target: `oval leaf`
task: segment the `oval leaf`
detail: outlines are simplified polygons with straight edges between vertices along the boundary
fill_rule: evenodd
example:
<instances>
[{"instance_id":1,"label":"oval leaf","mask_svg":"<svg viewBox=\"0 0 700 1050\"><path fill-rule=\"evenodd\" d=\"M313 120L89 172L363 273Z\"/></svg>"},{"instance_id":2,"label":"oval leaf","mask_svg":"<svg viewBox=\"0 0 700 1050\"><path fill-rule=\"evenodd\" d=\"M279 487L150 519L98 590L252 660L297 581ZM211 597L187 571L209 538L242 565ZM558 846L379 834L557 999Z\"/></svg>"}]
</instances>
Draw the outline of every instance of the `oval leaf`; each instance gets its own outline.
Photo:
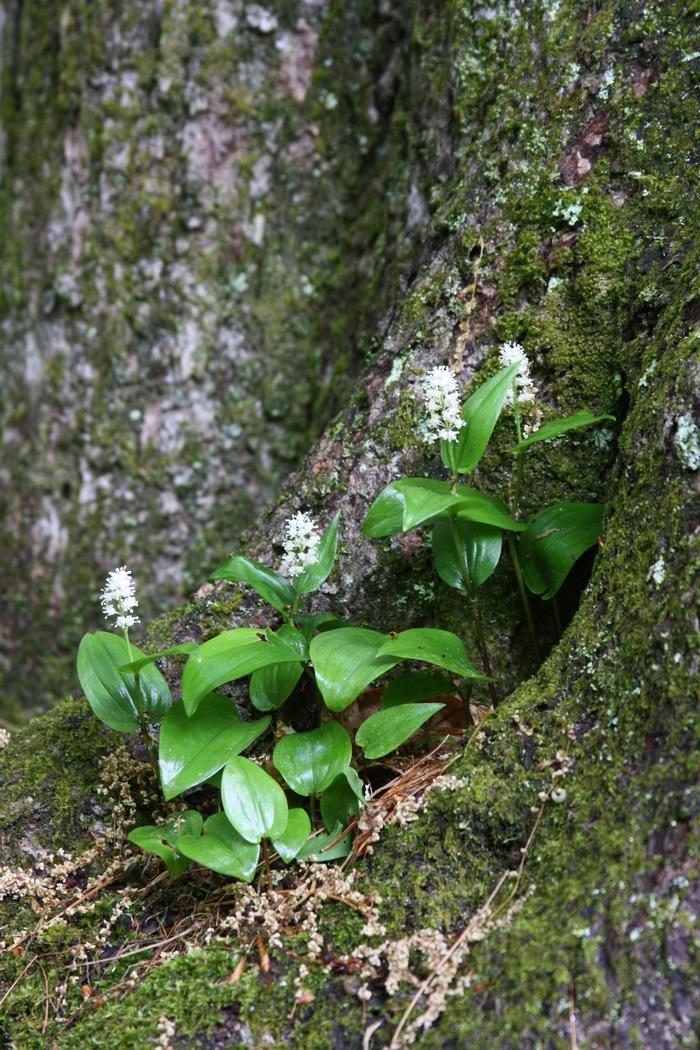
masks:
<instances>
[{"instance_id":1,"label":"oval leaf","mask_svg":"<svg viewBox=\"0 0 700 1050\"><path fill-rule=\"evenodd\" d=\"M136 732L139 728L139 711L140 707L154 721L159 720L171 706L172 700L168 684L155 666L147 666L139 676L138 682L133 674L120 672L119 668L123 666L133 657L141 658L145 655L132 643L130 652L124 637L99 631L93 634L84 635L79 647L77 659L77 671L81 686L92 709L98 718L114 730L125 733Z\"/></svg>"},{"instance_id":2,"label":"oval leaf","mask_svg":"<svg viewBox=\"0 0 700 1050\"><path fill-rule=\"evenodd\" d=\"M310 654L314 667L318 687L328 708L333 711L342 711L375 679L393 667L399 661L390 657L378 657L378 652L388 639L387 635L369 629L350 627L321 633L313 638L310 647Z\"/></svg>"},{"instance_id":3,"label":"oval leaf","mask_svg":"<svg viewBox=\"0 0 700 1050\"><path fill-rule=\"evenodd\" d=\"M352 747L347 731L336 722L329 722L314 730L286 735L276 745L273 755L274 765L292 790L304 797L324 791L350 763L352 755Z\"/></svg>"},{"instance_id":4,"label":"oval leaf","mask_svg":"<svg viewBox=\"0 0 700 1050\"><path fill-rule=\"evenodd\" d=\"M300 633L291 627L292 634L281 638L269 631L259 631L253 628L236 628L221 634L200 646L190 656L185 666L182 681L183 703L188 714L193 714L201 700L220 685L243 677L262 667L277 663L296 662L307 659L306 643Z\"/></svg>"},{"instance_id":5,"label":"oval leaf","mask_svg":"<svg viewBox=\"0 0 700 1050\"><path fill-rule=\"evenodd\" d=\"M360 727L356 735L356 742L363 750L368 759L380 758L396 749L410 737L431 717L446 705L436 703L427 704L406 704L393 707L387 710L382 710L369 717Z\"/></svg>"},{"instance_id":6,"label":"oval leaf","mask_svg":"<svg viewBox=\"0 0 700 1050\"><path fill-rule=\"evenodd\" d=\"M233 580L245 583L251 586L270 604L276 609L281 612L294 603L296 596L295 591L291 584L276 572L259 562L240 556L236 556L231 558L210 576L210 580Z\"/></svg>"},{"instance_id":7,"label":"oval leaf","mask_svg":"<svg viewBox=\"0 0 700 1050\"><path fill-rule=\"evenodd\" d=\"M267 666L256 671L251 675L249 692L251 702L255 708L261 711L270 711L279 708L289 697L292 693L303 673L303 663L287 663Z\"/></svg>"},{"instance_id":8,"label":"oval leaf","mask_svg":"<svg viewBox=\"0 0 700 1050\"><path fill-rule=\"evenodd\" d=\"M235 757L228 762L223 771L221 789L223 808L230 822L244 839L250 842L258 842L264 837L277 837L283 834L287 826L288 810L286 798L280 785L260 766L243 757Z\"/></svg>"},{"instance_id":9,"label":"oval leaf","mask_svg":"<svg viewBox=\"0 0 700 1050\"><path fill-rule=\"evenodd\" d=\"M168 800L188 789L206 781L221 769L229 759L244 751L270 724L270 716L251 722L241 722L235 704L228 698L218 693L213 693L203 699L194 715L188 717L183 705L177 703L162 722L159 746L159 767L164 796Z\"/></svg>"},{"instance_id":10,"label":"oval leaf","mask_svg":"<svg viewBox=\"0 0 700 1050\"><path fill-rule=\"evenodd\" d=\"M519 452L528 448L533 444L553 439L571 430L590 426L605 421L615 422L615 417L608 414L597 416L588 410L581 410L573 415L546 423L527 438L517 444L510 451Z\"/></svg>"},{"instance_id":11,"label":"oval leaf","mask_svg":"<svg viewBox=\"0 0 700 1050\"><path fill-rule=\"evenodd\" d=\"M572 503L548 507L538 513L528 524L527 529L521 538L519 551L523 575L528 588L545 599L550 599L557 593L573 565L586 550L595 544L602 530L604 508L601 504Z\"/></svg>"},{"instance_id":12,"label":"oval leaf","mask_svg":"<svg viewBox=\"0 0 700 1050\"><path fill-rule=\"evenodd\" d=\"M178 848L180 852L194 861L220 874L238 879L250 883L255 875L260 849L259 843L252 844L245 840L230 823L224 813L216 813L205 820L202 835L186 833L178 837Z\"/></svg>"},{"instance_id":13,"label":"oval leaf","mask_svg":"<svg viewBox=\"0 0 700 1050\"><path fill-rule=\"evenodd\" d=\"M311 825L309 817L306 811L300 808L294 808L289 810L287 827L283 834L273 839L271 843L283 861L288 864L295 859L311 832Z\"/></svg>"},{"instance_id":14,"label":"oval leaf","mask_svg":"<svg viewBox=\"0 0 700 1050\"><path fill-rule=\"evenodd\" d=\"M469 660L464 644L460 638L451 632L429 628L420 628L405 630L387 641L379 651L379 655L393 657L400 659L410 659L424 661L440 667L466 678L483 679L482 675L474 669Z\"/></svg>"},{"instance_id":15,"label":"oval leaf","mask_svg":"<svg viewBox=\"0 0 700 1050\"><path fill-rule=\"evenodd\" d=\"M462 409L462 417L466 424L460 431L453 454L456 468L459 473L469 473L478 465L487 446L513 383L517 365L510 365L500 371L480 386L465 403ZM449 467L448 452L442 449L442 462Z\"/></svg>"},{"instance_id":16,"label":"oval leaf","mask_svg":"<svg viewBox=\"0 0 700 1050\"><path fill-rule=\"evenodd\" d=\"M459 499L453 494L447 482L424 478L406 478L388 485L376 499L370 508L364 523L363 530L366 536L377 538L391 535L412 529L459 503Z\"/></svg>"},{"instance_id":17,"label":"oval leaf","mask_svg":"<svg viewBox=\"0 0 700 1050\"><path fill-rule=\"evenodd\" d=\"M466 592L483 584L495 570L500 559L502 544L502 532L500 528L458 518L453 523L447 518L440 518L434 523L432 533L432 551L435 568L442 579L450 586Z\"/></svg>"},{"instance_id":18,"label":"oval leaf","mask_svg":"<svg viewBox=\"0 0 700 1050\"><path fill-rule=\"evenodd\" d=\"M331 571L336 557L338 530L341 512L337 512L323 534L319 544L316 561L305 568L295 579L295 586L298 593L303 594L312 592L318 589L327 578Z\"/></svg>"}]
</instances>

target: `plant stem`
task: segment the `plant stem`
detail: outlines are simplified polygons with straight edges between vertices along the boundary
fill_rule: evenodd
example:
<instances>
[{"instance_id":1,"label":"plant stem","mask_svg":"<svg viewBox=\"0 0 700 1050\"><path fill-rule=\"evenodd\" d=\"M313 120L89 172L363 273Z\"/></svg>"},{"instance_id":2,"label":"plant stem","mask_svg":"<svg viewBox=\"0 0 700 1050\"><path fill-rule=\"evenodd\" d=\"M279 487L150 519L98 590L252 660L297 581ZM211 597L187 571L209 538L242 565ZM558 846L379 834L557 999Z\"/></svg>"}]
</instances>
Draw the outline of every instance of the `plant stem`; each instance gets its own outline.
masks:
<instances>
[{"instance_id":1,"label":"plant stem","mask_svg":"<svg viewBox=\"0 0 700 1050\"><path fill-rule=\"evenodd\" d=\"M456 552L461 565L463 579L471 600L478 645L480 651L484 672L490 679L492 676L491 665L488 651L476 592L469 569L465 551L460 539L455 514L450 514L450 524ZM498 696L493 682L488 682L487 685L491 701L494 706L498 703Z\"/></svg>"},{"instance_id":2,"label":"plant stem","mask_svg":"<svg viewBox=\"0 0 700 1050\"><path fill-rule=\"evenodd\" d=\"M541 662L541 652L527 591L524 582L515 540L512 535L508 532L507 539L509 550L513 564L519 591L525 614L532 643L537 661Z\"/></svg>"},{"instance_id":3,"label":"plant stem","mask_svg":"<svg viewBox=\"0 0 700 1050\"><path fill-rule=\"evenodd\" d=\"M559 639L562 635L562 626L558 604L556 597L556 594L552 598L552 606L554 614L555 623Z\"/></svg>"},{"instance_id":4,"label":"plant stem","mask_svg":"<svg viewBox=\"0 0 700 1050\"><path fill-rule=\"evenodd\" d=\"M152 743L148 729L148 724L144 708L140 682L140 675L137 671L134 676L135 678L135 701L139 720L140 730L156 782L160 782L158 764L153 750ZM128 632L128 628L124 628L123 632L127 647L130 663L132 659L132 651Z\"/></svg>"},{"instance_id":5,"label":"plant stem","mask_svg":"<svg viewBox=\"0 0 700 1050\"><path fill-rule=\"evenodd\" d=\"M317 809L316 796L312 793L310 796L310 813L312 826L312 830L314 829L317 819Z\"/></svg>"}]
</instances>

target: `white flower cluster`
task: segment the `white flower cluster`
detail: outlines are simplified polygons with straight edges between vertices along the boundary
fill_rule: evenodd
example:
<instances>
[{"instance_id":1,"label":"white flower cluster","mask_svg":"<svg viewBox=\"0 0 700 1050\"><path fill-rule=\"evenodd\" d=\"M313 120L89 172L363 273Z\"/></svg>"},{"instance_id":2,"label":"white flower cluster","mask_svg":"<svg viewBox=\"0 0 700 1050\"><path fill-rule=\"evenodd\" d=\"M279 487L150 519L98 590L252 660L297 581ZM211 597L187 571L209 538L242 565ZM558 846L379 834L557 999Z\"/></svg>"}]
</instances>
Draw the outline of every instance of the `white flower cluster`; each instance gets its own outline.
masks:
<instances>
[{"instance_id":1,"label":"white flower cluster","mask_svg":"<svg viewBox=\"0 0 700 1050\"><path fill-rule=\"evenodd\" d=\"M312 564L317 560L318 548L321 538L317 525L311 516L303 512L299 512L288 520L285 526L285 538L283 543L285 554L279 569L283 575L293 578L301 573L308 565Z\"/></svg>"},{"instance_id":2,"label":"white flower cluster","mask_svg":"<svg viewBox=\"0 0 700 1050\"><path fill-rule=\"evenodd\" d=\"M105 618L115 617L115 627L128 629L139 622L139 618L133 614L133 610L139 605L135 595L135 585L130 572L125 565L110 572L107 577L105 586L99 597Z\"/></svg>"},{"instance_id":3,"label":"white flower cluster","mask_svg":"<svg viewBox=\"0 0 700 1050\"><path fill-rule=\"evenodd\" d=\"M447 366L439 366L430 370L422 379L422 392L425 405L426 416L420 427L422 435L428 443L438 439L451 442L456 440L460 430L465 424L461 416L459 396L455 375Z\"/></svg>"},{"instance_id":4,"label":"white flower cluster","mask_svg":"<svg viewBox=\"0 0 700 1050\"><path fill-rule=\"evenodd\" d=\"M521 404L534 402L537 391L530 375L530 362L522 346L517 343L509 342L502 345L499 354L500 362L503 367L517 365L515 380L518 392L518 401ZM506 404L513 405L513 393L512 389L507 393Z\"/></svg>"}]
</instances>

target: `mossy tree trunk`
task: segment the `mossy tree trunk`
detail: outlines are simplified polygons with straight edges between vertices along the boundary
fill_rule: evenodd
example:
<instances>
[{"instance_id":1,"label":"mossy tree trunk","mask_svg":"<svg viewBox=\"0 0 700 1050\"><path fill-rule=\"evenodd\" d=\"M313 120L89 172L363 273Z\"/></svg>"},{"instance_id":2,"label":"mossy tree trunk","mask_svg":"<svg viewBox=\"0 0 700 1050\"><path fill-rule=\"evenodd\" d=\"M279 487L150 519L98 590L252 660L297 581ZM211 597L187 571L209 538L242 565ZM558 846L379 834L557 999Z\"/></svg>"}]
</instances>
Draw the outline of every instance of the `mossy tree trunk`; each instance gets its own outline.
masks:
<instances>
[{"instance_id":1,"label":"mossy tree trunk","mask_svg":"<svg viewBox=\"0 0 700 1050\"><path fill-rule=\"evenodd\" d=\"M429 554L415 538L372 544L360 532L367 506L384 484L400 474L440 471L436 460L416 446L416 379L425 368L450 360L466 389L502 340L517 339L526 346L546 407L614 411L619 425L545 446L527 473L526 506L569 499L606 500L605 528L589 577L572 578L564 600L565 633L557 642L546 606L535 611L550 655L534 670L507 569L484 587L484 617L505 699L450 771L461 781L454 791L435 792L417 821L386 829L359 870L355 887L379 895L384 934L374 938L333 903L325 905L323 960L302 983L309 993L293 1002L306 940L290 936L267 966L254 954L245 973L231 981L237 950L217 940L154 966L131 988L106 964L92 980L105 997L92 1011L74 991L70 1025L50 1020L59 1047L136 1047L157 1036L160 1017L174 1024L173 1046L289 1045L306 1048L387 1046L415 988L386 988L386 944L427 928L453 944L505 874L522 868L509 921L484 930L463 963L464 988L416 1039L424 1047L674 1048L697 1046L698 986L692 929L698 907L697 736L700 402L697 159L697 13L684 4L479 5L457 0L418 7L409 73L417 181L433 211L419 270L394 302L390 321L349 406L322 436L289 486L288 496L250 537L249 550L266 561L278 559L282 524L291 509L308 508L321 519L343 510L342 556L317 605L383 630L417 623L471 630L469 617L431 572ZM48 849L73 839L76 850L105 811L95 800L95 758L115 744L74 700L13 738L1 760L3 840L13 863L28 868ZM250 596L221 585L202 588L192 603L151 627L151 644L201 637L260 616ZM193 911L198 889L190 884L140 897L130 910L134 926L167 919L167 931ZM12 995L6 1030L19 1047L38 1047L30 1003L43 995L43 975L34 966ZM508 490L512 433L506 418L478 478L492 492ZM96 936L90 919L34 942L36 952L56 950L52 981L69 944ZM345 958L368 940L379 952L366 1003ZM11 927L37 922L25 897L5 905ZM136 864L121 883L136 890L147 878ZM23 955L8 968L8 987L28 960ZM104 949L118 954L130 937L124 932ZM426 171L442 174L428 190ZM422 1000L408 1024L426 1010Z\"/></svg>"}]
</instances>

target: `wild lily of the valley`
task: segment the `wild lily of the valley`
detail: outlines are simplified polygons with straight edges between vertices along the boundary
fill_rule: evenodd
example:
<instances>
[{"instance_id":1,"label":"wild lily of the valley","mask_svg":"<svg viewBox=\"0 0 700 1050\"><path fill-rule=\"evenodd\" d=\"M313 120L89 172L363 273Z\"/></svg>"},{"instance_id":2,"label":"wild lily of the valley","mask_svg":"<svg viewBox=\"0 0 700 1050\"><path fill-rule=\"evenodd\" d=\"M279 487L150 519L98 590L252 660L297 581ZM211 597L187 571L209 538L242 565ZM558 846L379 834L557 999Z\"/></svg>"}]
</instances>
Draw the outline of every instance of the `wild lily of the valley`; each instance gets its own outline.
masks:
<instances>
[{"instance_id":1,"label":"wild lily of the valley","mask_svg":"<svg viewBox=\"0 0 700 1050\"><path fill-rule=\"evenodd\" d=\"M340 518L337 514L322 533L311 516L298 512L287 523L280 571L242 556L233 557L211 577L249 585L274 609L280 624L276 630L240 627L225 631L201 644L184 643L147 656L130 641L129 630L137 624L135 584L126 566L110 572L101 599L104 613L122 633L97 632L83 636L77 658L79 681L94 712L109 728L121 733L140 732L167 802L205 784L220 798L207 818L194 809L181 809L163 822L132 829L130 841L163 859L172 877L180 876L193 862L247 883L273 863L347 858L352 848L351 825L360 812L369 789L363 769L399 748L445 705L435 699L472 680L486 681L494 704L498 698L498 669L491 665L477 592L498 567L505 541L535 653L540 648L528 594L553 599L579 555L595 543L601 531L603 508L601 504L567 503L544 507L526 521L520 515L527 456L542 442L611 418L585 410L541 424L536 389L523 348L513 342L500 348L500 369L460 405L455 375L446 367L433 368L422 380L424 415L421 435L428 444L438 442L446 480L414 476L393 481L374 499L363 528L369 538L387 537L418 528L430 529L433 562L440 578L467 596L479 652L475 667L460 636L438 628L414 628L388 633L343 623L333 615L305 612L304 602L330 575L336 556ZM483 456L504 407L512 411L515 436L510 506L468 482ZM312 698L306 732L280 731L270 762L244 755L270 728L281 706L295 694ZM354 732L338 717L378 680L385 681L380 709L366 717ZM181 701L175 703L155 661L170 654L185 654ZM241 709L220 687L248 678L248 702ZM157 756L150 727L160 724ZM429 673L413 667L416 662L437 669Z\"/></svg>"}]
</instances>

